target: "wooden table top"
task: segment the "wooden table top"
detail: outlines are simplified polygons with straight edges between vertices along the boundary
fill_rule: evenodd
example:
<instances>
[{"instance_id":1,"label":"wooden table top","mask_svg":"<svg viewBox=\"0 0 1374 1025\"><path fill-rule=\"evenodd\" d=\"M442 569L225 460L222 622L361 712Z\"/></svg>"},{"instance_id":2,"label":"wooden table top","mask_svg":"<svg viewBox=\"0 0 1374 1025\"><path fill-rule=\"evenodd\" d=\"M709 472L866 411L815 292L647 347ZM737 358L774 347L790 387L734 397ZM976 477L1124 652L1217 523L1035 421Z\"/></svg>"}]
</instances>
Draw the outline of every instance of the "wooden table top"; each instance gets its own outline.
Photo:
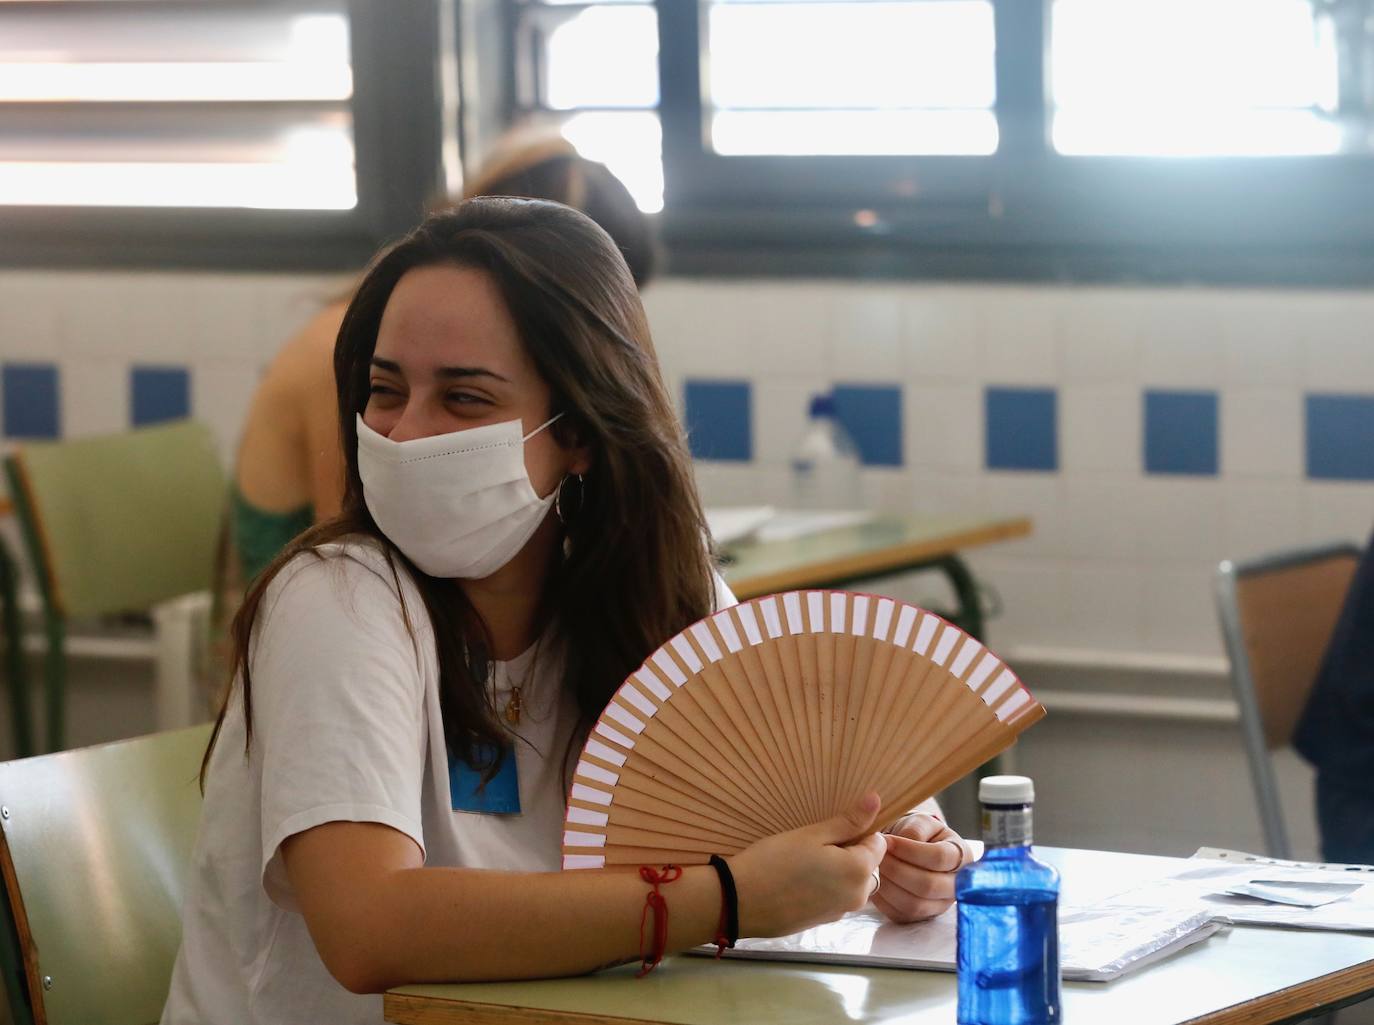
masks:
<instances>
[{"instance_id":1,"label":"wooden table top","mask_svg":"<svg viewBox=\"0 0 1374 1025\"><path fill-rule=\"evenodd\" d=\"M950 1025L957 993L953 973L744 961L718 962L708 958L674 957L645 979L634 979L635 965L578 978L527 982L406 987L386 994L385 1019L398 1025L715 1025L729 1021L760 1025L831 1025L838 1022ZM1064 1021L1118 1025L1261 1025L1285 1021L1310 1008L1374 992L1374 935L1235 927L1110 983L1067 982L1063 987ZM1181 859L1045 848L1037 854L1061 868L1065 902L1085 904L1177 867Z\"/></svg>"},{"instance_id":2,"label":"wooden table top","mask_svg":"<svg viewBox=\"0 0 1374 1025\"><path fill-rule=\"evenodd\" d=\"M880 516L860 524L826 530L792 539L725 546L730 559L720 572L739 599L804 588L832 586L841 582L899 571L973 547L1029 535L1032 522L1026 518L990 518L939 516Z\"/></svg>"}]
</instances>

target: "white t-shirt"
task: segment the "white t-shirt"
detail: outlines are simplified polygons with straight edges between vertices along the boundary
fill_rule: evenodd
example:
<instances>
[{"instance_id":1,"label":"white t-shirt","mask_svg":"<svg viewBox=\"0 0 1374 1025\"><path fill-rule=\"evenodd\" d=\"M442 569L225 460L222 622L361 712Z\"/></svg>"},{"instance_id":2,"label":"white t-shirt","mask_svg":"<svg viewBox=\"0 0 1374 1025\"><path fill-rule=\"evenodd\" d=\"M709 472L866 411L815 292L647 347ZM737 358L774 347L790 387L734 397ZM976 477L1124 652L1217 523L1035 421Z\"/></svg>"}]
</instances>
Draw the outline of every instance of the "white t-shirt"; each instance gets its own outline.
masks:
<instances>
[{"instance_id":1,"label":"white t-shirt","mask_svg":"<svg viewBox=\"0 0 1374 1025\"><path fill-rule=\"evenodd\" d=\"M254 736L246 758L242 701L232 699L210 765L202 817L187 884L180 945L162 1025L295 1025L308 1022L381 1025L382 997L353 995L332 979L315 950L283 869L279 847L292 835L331 821L377 822L390 826L415 840L428 865L542 871L559 869L564 809L564 757L577 720L576 700L561 688L562 655L553 644L538 644L512 661L494 664L495 707L505 708L513 686L521 686L521 712L514 745L520 813L490 814L454 810L439 700L437 663L431 625L415 586L398 566L400 592L382 553L368 543L323 546L321 560L304 553L286 566L268 588L255 629L251 658ZM734 602L727 587L717 578L717 606Z\"/></svg>"}]
</instances>

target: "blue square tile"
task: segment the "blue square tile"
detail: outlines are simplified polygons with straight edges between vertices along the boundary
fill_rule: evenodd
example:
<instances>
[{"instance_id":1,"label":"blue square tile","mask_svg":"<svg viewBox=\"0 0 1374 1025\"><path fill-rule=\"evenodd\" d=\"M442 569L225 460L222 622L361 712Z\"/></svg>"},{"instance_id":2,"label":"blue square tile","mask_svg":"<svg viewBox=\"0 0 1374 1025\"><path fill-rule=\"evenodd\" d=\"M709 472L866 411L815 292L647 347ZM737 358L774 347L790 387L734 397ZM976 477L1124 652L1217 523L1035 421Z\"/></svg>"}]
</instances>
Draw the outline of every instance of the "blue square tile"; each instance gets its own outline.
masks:
<instances>
[{"instance_id":1,"label":"blue square tile","mask_svg":"<svg viewBox=\"0 0 1374 1025\"><path fill-rule=\"evenodd\" d=\"M1162 391L1146 391L1144 399L1144 460L1146 473L1215 476L1219 470L1218 443L1218 394L1211 391Z\"/></svg>"},{"instance_id":2,"label":"blue square tile","mask_svg":"<svg viewBox=\"0 0 1374 1025\"><path fill-rule=\"evenodd\" d=\"M748 382L688 380L685 385L685 402L686 424L691 452L694 458L713 460L748 461L752 459L751 388Z\"/></svg>"},{"instance_id":3,"label":"blue square tile","mask_svg":"<svg viewBox=\"0 0 1374 1025\"><path fill-rule=\"evenodd\" d=\"M1306 470L1308 478L1338 480L1374 480L1374 395L1313 395L1306 396Z\"/></svg>"},{"instance_id":4,"label":"blue square tile","mask_svg":"<svg viewBox=\"0 0 1374 1025\"><path fill-rule=\"evenodd\" d=\"M902 399L900 388L893 386L839 385L832 390L838 419L859 448L862 464L877 466L901 466L903 461Z\"/></svg>"},{"instance_id":5,"label":"blue square tile","mask_svg":"<svg viewBox=\"0 0 1374 1025\"><path fill-rule=\"evenodd\" d=\"M0 372L0 390L3 394L3 433L9 438L54 439L60 437L59 386L58 368L51 364L6 364Z\"/></svg>"},{"instance_id":6,"label":"blue square tile","mask_svg":"<svg viewBox=\"0 0 1374 1025\"><path fill-rule=\"evenodd\" d=\"M987 469L1055 472L1058 468L1057 392L1049 388L988 387L985 394L985 456Z\"/></svg>"},{"instance_id":7,"label":"blue square tile","mask_svg":"<svg viewBox=\"0 0 1374 1025\"><path fill-rule=\"evenodd\" d=\"M133 367L131 374L131 413L134 427L187 418L190 413L190 378L187 369L180 367L145 367Z\"/></svg>"}]
</instances>

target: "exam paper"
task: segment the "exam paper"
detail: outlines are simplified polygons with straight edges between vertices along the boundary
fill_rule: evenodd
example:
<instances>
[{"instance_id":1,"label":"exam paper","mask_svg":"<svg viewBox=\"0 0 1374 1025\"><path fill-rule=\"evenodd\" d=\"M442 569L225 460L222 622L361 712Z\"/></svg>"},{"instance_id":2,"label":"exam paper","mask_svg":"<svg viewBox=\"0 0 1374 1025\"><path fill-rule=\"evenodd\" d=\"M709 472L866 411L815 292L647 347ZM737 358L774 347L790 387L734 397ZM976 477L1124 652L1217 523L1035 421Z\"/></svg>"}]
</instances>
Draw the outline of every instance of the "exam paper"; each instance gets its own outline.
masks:
<instances>
[{"instance_id":1,"label":"exam paper","mask_svg":"<svg viewBox=\"0 0 1374 1025\"><path fill-rule=\"evenodd\" d=\"M1233 884L1225 892L1232 895L1258 898L1269 902L1308 908L1319 907L1347 897L1359 890L1362 884L1356 883L1300 881L1280 879L1266 879L1258 878L1242 884Z\"/></svg>"},{"instance_id":2,"label":"exam paper","mask_svg":"<svg viewBox=\"0 0 1374 1025\"><path fill-rule=\"evenodd\" d=\"M1309 865L1229 852L1226 857L1213 857L1214 850L1206 848L1170 874L1113 895L1106 903L1174 909L1204 909L1217 920L1234 924L1283 926L1335 931L1374 931L1374 876L1359 867ZM1256 879L1292 885L1361 884L1340 898L1316 907L1296 906L1259 897L1226 892L1239 887L1253 888Z\"/></svg>"},{"instance_id":3,"label":"exam paper","mask_svg":"<svg viewBox=\"0 0 1374 1025\"><path fill-rule=\"evenodd\" d=\"M933 920L898 926L870 906L834 922L785 937L741 940L725 957L952 971L956 970L957 908L951 908ZM1203 910L1185 909L1065 907L1059 912L1059 943L1063 979L1086 981L1108 981L1208 937L1219 928ZM696 948L693 953L715 955L715 946Z\"/></svg>"}]
</instances>

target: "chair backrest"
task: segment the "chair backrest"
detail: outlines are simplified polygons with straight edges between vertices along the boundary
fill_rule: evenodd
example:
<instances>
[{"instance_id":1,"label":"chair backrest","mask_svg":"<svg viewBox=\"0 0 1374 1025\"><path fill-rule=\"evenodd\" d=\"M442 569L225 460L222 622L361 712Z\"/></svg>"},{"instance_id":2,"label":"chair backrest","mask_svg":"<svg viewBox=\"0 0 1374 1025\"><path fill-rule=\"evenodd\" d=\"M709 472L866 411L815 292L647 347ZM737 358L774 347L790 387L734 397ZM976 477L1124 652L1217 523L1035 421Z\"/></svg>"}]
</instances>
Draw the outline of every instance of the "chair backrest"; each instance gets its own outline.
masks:
<instances>
[{"instance_id":1,"label":"chair backrest","mask_svg":"<svg viewBox=\"0 0 1374 1025\"><path fill-rule=\"evenodd\" d=\"M19 1025L148 1025L159 1020L180 938L180 908L201 805L197 771L211 728L206 725L95 747L0 764L0 866L3 870L9 944L18 943L19 965L6 965L12 1015Z\"/></svg>"},{"instance_id":2,"label":"chair backrest","mask_svg":"<svg viewBox=\"0 0 1374 1025\"><path fill-rule=\"evenodd\" d=\"M119 434L54 442L27 443L6 460L12 494L45 597L62 615L74 617L141 609L179 595L208 589L211 585L226 485L214 439L207 427L195 421L180 421Z\"/></svg>"},{"instance_id":3,"label":"chair backrest","mask_svg":"<svg viewBox=\"0 0 1374 1025\"><path fill-rule=\"evenodd\" d=\"M1287 858L1289 852L1267 750L1289 744L1309 697L1360 556L1361 548L1350 543L1290 551L1239 563L1221 562L1217 579L1217 600L1223 635L1230 660L1232 684L1240 710L1246 746L1270 854Z\"/></svg>"}]
</instances>

